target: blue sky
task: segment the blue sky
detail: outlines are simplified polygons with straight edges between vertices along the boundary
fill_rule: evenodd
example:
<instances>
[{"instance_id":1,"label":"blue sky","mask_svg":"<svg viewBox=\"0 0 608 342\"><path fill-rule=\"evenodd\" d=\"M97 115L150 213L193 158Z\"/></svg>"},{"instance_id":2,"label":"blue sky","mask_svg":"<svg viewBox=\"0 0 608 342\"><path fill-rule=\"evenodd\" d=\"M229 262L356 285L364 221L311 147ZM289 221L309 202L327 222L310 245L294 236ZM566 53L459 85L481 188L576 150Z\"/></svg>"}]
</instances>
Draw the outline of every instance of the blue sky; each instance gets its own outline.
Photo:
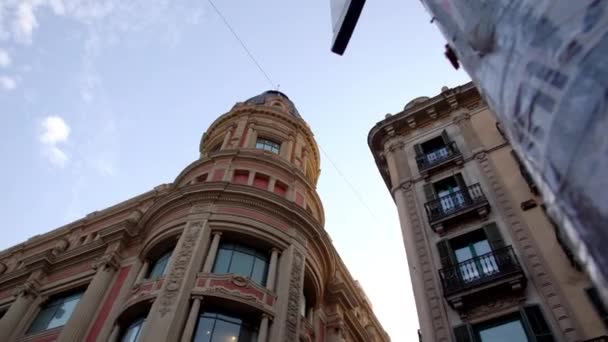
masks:
<instances>
[{"instance_id":1,"label":"blue sky","mask_svg":"<svg viewBox=\"0 0 608 342\"><path fill-rule=\"evenodd\" d=\"M184 167L198 157L198 140L211 122L238 102L271 88L206 0L0 0L0 134L5 140L0 146L0 176L5 182L0 212L3 222L0 250L49 230L173 180ZM315 133L317 141L366 202L364 206L340 174L322 155L322 172L318 187L326 213L326 229L354 277L360 280L374 306L376 313L394 341L414 341L418 325L396 210L366 144L367 132L387 113L397 113L413 97L437 94L442 86L455 86L469 81L466 73L454 70L443 56L444 41L418 0L386 0L368 1L345 57L330 53L331 25L328 0L295 2L272 0L251 1L215 0L216 4L272 79L294 102Z\"/></svg>"}]
</instances>

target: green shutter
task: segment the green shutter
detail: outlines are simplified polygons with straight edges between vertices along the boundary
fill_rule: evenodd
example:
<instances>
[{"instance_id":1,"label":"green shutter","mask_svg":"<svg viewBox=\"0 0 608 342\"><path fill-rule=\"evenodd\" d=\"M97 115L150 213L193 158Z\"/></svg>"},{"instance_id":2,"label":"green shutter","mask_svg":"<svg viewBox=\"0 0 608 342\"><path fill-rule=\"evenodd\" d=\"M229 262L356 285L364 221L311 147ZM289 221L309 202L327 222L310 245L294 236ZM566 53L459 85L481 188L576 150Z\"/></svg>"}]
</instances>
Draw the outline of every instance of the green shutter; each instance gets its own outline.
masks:
<instances>
[{"instance_id":1,"label":"green shutter","mask_svg":"<svg viewBox=\"0 0 608 342\"><path fill-rule=\"evenodd\" d=\"M424 154L421 144L416 144L412 147L414 147L414 149L416 156L420 156Z\"/></svg>"},{"instance_id":2,"label":"green shutter","mask_svg":"<svg viewBox=\"0 0 608 342\"><path fill-rule=\"evenodd\" d=\"M423 187L424 191L427 201L430 201L436 199L436 196L433 184L431 183L425 183Z\"/></svg>"},{"instance_id":3,"label":"green shutter","mask_svg":"<svg viewBox=\"0 0 608 342\"><path fill-rule=\"evenodd\" d=\"M551 330L544 318L541 308L537 305L530 305L524 307L521 311L522 317L525 324L530 335L534 336L536 342L556 342L551 332Z\"/></svg>"},{"instance_id":4,"label":"green shutter","mask_svg":"<svg viewBox=\"0 0 608 342\"><path fill-rule=\"evenodd\" d=\"M457 174L453 176L457 184L461 191L466 192L467 188L467 186L464 180L464 179L460 173Z\"/></svg>"},{"instance_id":5,"label":"green shutter","mask_svg":"<svg viewBox=\"0 0 608 342\"><path fill-rule=\"evenodd\" d=\"M447 145L445 146L449 145L450 141L449 135L448 134L446 130L444 130L441 132L441 136L443 140L443 142Z\"/></svg>"},{"instance_id":6,"label":"green shutter","mask_svg":"<svg viewBox=\"0 0 608 342\"><path fill-rule=\"evenodd\" d=\"M454 329L453 329L456 342L475 342L475 341L471 325L467 324L466 324L455 327Z\"/></svg>"},{"instance_id":7,"label":"green shutter","mask_svg":"<svg viewBox=\"0 0 608 342\"><path fill-rule=\"evenodd\" d=\"M501 248L505 247L505 243L496 224L497 223L492 222L487 224L483 227L486 237L492 249L493 250L497 250Z\"/></svg>"},{"instance_id":8,"label":"green shutter","mask_svg":"<svg viewBox=\"0 0 608 342\"><path fill-rule=\"evenodd\" d=\"M446 268L450 266L455 264L456 259L452 249L447 239L443 239L445 240L442 240L437 243L437 247L441 262L442 268Z\"/></svg>"}]
</instances>

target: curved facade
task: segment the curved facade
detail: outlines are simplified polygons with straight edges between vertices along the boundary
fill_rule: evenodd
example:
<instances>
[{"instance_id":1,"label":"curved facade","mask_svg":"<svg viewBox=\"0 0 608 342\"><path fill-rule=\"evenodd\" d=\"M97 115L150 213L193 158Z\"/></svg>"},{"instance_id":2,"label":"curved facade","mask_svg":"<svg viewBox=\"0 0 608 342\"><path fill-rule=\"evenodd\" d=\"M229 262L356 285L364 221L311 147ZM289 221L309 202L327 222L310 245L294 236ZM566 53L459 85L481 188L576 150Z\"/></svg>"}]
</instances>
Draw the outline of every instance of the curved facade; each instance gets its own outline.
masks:
<instances>
[{"instance_id":1,"label":"curved facade","mask_svg":"<svg viewBox=\"0 0 608 342\"><path fill-rule=\"evenodd\" d=\"M278 91L268 91L236 105L212 124L200 140L200 158L187 166L172 183L160 185L151 191L104 210L91 213L82 219L13 247L0 253L0 341L236 341L242 342L307 341L389 341L388 337L377 320L364 293L345 268L324 229L324 214L322 204L315 190L320 171L319 151L310 129L288 97Z\"/></svg>"}]
</instances>

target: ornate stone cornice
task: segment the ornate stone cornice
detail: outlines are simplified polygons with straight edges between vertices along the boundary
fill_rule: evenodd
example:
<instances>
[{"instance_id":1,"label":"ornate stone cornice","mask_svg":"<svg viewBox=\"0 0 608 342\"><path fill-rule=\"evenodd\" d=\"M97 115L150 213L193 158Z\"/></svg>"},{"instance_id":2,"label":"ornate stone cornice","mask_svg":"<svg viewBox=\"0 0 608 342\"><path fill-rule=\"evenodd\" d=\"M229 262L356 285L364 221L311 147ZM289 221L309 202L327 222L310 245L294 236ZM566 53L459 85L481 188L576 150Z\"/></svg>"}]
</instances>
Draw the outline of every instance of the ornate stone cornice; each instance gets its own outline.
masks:
<instances>
[{"instance_id":1,"label":"ornate stone cornice","mask_svg":"<svg viewBox=\"0 0 608 342\"><path fill-rule=\"evenodd\" d=\"M453 121L454 124L460 125L464 122L470 120L471 117L469 113L467 112L462 112L464 113L460 113L454 116Z\"/></svg>"},{"instance_id":2,"label":"ornate stone cornice","mask_svg":"<svg viewBox=\"0 0 608 342\"><path fill-rule=\"evenodd\" d=\"M33 279L30 279L23 284L19 286L15 289L14 295L17 297L22 296L31 296L35 297L40 295L40 294L39 290L40 286L39 282Z\"/></svg>"}]
</instances>

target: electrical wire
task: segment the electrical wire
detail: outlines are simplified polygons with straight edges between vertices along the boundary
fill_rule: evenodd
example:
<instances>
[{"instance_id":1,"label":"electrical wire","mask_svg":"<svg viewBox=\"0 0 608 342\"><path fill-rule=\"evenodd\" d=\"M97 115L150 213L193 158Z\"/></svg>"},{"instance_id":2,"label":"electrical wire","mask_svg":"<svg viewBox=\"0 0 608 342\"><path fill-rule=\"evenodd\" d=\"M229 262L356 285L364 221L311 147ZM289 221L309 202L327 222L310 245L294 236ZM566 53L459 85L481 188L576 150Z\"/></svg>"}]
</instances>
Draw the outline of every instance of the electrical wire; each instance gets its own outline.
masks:
<instances>
[{"instance_id":1,"label":"electrical wire","mask_svg":"<svg viewBox=\"0 0 608 342\"><path fill-rule=\"evenodd\" d=\"M264 70L260 64L255 58L251 52L235 31L226 18L221 12L215 5L212 0L208 0L208 1L218 15L222 20L238 42L239 42L241 46L266 79L273 89L277 89L276 85L269 76L267 72Z\"/></svg>"},{"instance_id":2,"label":"electrical wire","mask_svg":"<svg viewBox=\"0 0 608 342\"><path fill-rule=\"evenodd\" d=\"M226 18L215 5L212 0L207 0L217 14L221 19L244 50L266 79L273 89L277 90L277 87L268 74L262 67L230 24ZM318 145L322 153L339 175L345 182L354 194L358 200L367 210L375 221L378 222L378 218L368 204L364 200L362 196L355 187L340 170L330 157L328 153L319 145Z\"/></svg>"}]
</instances>

